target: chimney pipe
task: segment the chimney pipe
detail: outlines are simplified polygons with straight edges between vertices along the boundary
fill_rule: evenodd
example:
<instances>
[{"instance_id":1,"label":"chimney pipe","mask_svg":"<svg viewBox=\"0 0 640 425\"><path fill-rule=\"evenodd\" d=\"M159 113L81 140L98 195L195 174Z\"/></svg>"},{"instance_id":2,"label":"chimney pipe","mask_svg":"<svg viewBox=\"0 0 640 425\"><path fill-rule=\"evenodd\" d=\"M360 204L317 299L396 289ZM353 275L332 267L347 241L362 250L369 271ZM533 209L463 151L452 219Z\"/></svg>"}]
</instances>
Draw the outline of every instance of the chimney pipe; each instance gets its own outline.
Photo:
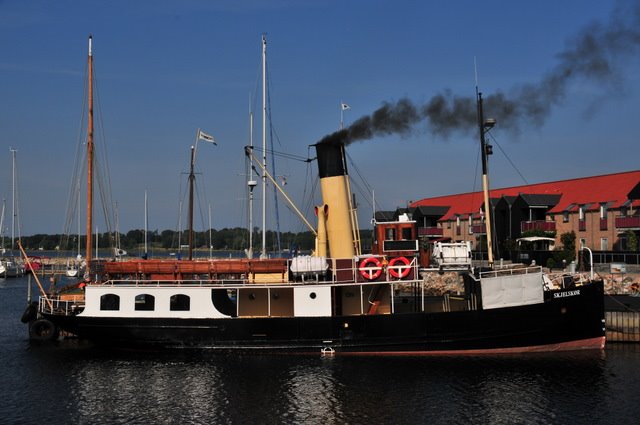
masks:
<instances>
[{"instance_id":1,"label":"chimney pipe","mask_svg":"<svg viewBox=\"0 0 640 425\"><path fill-rule=\"evenodd\" d=\"M316 149L323 202L326 206L326 229L330 255L334 258L352 258L355 254L355 244L353 238L353 229L352 225L347 171L344 152L344 145L340 143L319 143L315 145Z\"/></svg>"}]
</instances>

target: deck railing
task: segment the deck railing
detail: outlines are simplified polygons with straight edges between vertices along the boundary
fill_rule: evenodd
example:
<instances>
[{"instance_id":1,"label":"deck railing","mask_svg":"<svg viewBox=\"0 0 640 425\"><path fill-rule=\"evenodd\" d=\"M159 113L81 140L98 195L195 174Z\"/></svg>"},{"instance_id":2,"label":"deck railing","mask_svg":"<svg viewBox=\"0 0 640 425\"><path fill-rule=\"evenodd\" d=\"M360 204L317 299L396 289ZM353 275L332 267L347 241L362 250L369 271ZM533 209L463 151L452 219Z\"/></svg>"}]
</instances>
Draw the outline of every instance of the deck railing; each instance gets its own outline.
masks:
<instances>
[{"instance_id":1,"label":"deck railing","mask_svg":"<svg viewBox=\"0 0 640 425\"><path fill-rule=\"evenodd\" d=\"M39 311L43 313L57 315L70 315L75 313L84 306L84 295L79 295L70 298L66 296L64 300L57 296L41 296L39 299Z\"/></svg>"}]
</instances>

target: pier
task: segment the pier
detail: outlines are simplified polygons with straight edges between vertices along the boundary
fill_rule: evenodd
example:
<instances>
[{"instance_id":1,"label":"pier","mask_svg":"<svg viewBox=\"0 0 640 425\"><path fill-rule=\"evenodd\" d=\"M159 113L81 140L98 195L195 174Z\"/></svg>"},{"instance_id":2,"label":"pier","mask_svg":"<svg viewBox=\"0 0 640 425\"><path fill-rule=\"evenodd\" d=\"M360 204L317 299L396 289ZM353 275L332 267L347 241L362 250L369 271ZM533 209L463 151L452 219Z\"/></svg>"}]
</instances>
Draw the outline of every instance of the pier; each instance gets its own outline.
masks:
<instances>
[{"instance_id":1,"label":"pier","mask_svg":"<svg viewBox=\"0 0 640 425\"><path fill-rule=\"evenodd\" d=\"M612 342L625 342L640 343L640 296L622 295L605 295L605 312L606 334L607 341Z\"/></svg>"}]
</instances>

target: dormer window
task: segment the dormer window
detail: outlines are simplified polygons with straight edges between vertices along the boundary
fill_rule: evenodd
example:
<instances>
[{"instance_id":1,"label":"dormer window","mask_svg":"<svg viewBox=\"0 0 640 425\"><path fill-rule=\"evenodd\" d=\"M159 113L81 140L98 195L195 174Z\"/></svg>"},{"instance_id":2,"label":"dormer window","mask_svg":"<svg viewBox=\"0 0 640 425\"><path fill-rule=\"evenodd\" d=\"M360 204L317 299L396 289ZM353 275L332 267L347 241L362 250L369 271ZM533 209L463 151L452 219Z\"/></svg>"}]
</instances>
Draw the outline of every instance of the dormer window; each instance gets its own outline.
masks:
<instances>
[{"instance_id":1,"label":"dormer window","mask_svg":"<svg viewBox=\"0 0 640 425\"><path fill-rule=\"evenodd\" d=\"M607 205L606 203L600 205L600 218L603 219L607 217Z\"/></svg>"}]
</instances>

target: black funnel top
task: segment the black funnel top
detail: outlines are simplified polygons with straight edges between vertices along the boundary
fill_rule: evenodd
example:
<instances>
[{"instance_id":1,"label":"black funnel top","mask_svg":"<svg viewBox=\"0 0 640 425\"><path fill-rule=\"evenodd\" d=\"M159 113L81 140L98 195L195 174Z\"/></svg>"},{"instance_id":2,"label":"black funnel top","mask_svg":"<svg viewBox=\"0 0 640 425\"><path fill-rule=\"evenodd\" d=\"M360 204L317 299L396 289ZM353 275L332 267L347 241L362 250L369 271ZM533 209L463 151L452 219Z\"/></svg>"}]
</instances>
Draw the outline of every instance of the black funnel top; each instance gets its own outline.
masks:
<instances>
[{"instance_id":1,"label":"black funnel top","mask_svg":"<svg viewBox=\"0 0 640 425\"><path fill-rule=\"evenodd\" d=\"M340 143L319 143L315 145L316 149L319 172L320 178L347 175L346 164L344 160L344 145Z\"/></svg>"}]
</instances>

